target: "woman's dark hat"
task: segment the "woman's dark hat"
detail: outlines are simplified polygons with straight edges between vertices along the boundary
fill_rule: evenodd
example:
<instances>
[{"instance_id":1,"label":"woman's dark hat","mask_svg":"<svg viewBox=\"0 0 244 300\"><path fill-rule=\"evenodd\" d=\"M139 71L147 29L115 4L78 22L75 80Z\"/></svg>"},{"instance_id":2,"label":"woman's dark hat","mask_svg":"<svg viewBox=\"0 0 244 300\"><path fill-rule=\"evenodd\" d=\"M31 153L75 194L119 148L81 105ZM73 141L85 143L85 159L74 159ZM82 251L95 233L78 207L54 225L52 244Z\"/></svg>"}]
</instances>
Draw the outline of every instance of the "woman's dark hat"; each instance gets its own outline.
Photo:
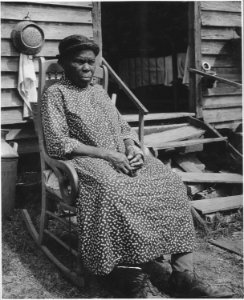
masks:
<instances>
[{"instance_id":1,"label":"woman's dark hat","mask_svg":"<svg viewBox=\"0 0 244 300\"><path fill-rule=\"evenodd\" d=\"M84 36L80 35L72 35L65 38L60 42L59 47L59 55L57 55L58 58L63 57L72 51L77 50L92 50L96 56L97 56L100 50L98 45Z\"/></svg>"}]
</instances>

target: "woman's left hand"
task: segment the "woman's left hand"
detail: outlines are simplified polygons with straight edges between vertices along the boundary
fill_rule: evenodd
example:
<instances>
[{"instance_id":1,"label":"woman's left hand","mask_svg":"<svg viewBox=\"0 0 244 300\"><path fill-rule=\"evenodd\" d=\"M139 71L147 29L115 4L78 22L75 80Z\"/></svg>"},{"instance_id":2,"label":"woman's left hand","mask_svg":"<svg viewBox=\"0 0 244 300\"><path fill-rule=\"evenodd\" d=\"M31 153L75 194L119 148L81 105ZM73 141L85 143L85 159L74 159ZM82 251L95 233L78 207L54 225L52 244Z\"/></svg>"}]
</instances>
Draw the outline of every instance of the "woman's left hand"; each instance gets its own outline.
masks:
<instances>
[{"instance_id":1,"label":"woman's left hand","mask_svg":"<svg viewBox=\"0 0 244 300\"><path fill-rule=\"evenodd\" d=\"M129 161L130 165L134 171L135 170L140 169L143 165L144 162L142 158L142 155L138 153L138 155L137 153L134 157L133 156L130 160L128 156Z\"/></svg>"},{"instance_id":2,"label":"woman's left hand","mask_svg":"<svg viewBox=\"0 0 244 300\"><path fill-rule=\"evenodd\" d=\"M135 170L140 169L143 165L144 162L141 154L140 153L136 153L135 148L133 147L128 147L127 150L127 157L129 161L130 165L134 171Z\"/></svg>"}]
</instances>

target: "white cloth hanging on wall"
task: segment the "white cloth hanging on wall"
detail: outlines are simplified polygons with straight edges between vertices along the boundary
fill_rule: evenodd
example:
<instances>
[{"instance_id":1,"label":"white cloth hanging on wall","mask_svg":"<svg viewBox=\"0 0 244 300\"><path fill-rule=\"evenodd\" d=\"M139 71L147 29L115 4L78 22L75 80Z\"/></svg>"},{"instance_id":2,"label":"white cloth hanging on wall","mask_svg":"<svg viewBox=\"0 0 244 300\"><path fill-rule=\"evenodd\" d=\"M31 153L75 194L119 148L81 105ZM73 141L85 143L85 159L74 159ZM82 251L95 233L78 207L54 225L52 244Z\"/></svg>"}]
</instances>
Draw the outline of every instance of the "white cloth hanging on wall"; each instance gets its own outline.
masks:
<instances>
[{"instance_id":1,"label":"white cloth hanging on wall","mask_svg":"<svg viewBox=\"0 0 244 300\"><path fill-rule=\"evenodd\" d=\"M33 60L32 61L32 56L21 53L20 55L19 64L18 88L19 93L24 101L23 112L23 117L26 118L30 117L32 115L32 111L30 103L33 102L37 102L36 78L36 77Z\"/></svg>"}]
</instances>

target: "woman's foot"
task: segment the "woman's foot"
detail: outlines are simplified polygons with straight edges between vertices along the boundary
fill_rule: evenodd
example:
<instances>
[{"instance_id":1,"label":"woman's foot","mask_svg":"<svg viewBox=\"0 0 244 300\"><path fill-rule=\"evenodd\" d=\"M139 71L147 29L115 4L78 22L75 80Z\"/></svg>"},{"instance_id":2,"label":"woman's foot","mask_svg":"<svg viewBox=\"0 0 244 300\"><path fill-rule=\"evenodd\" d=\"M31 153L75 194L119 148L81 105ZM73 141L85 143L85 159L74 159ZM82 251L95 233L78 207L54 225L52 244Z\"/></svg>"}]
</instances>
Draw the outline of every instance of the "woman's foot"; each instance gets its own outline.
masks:
<instances>
[{"instance_id":1,"label":"woman's foot","mask_svg":"<svg viewBox=\"0 0 244 300\"><path fill-rule=\"evenodd\" d=\"M169 291L170 296L180 298L233 298L233 293L224 291L219 288L218 289L214 288L210 285L206 284L196 276L194 272L187 271L181 272L177 271L173 271L170 277L169 282L169 288L168 293Z\"/></svg>"},{"instance_id":2,"label":"woman's foot","mask_svg":"<svg viewBox=\"0 0 244 300\"><path fill-rule=\"evenodd\" d=\"M139 268L128 268L116 268L108 275L107 279L108 279L107 283L112 289L114 294L119 298L162 298L162 295L157 288L152 285L149 279L147 274L143 273L143 271Z\"/></svg>"},{"instance_id":3,"label":"woman's foot","mask_svg":"<svg viewBox=\"0 0 244 300\"><path fill-rule=\"evenodd\" d=\"M170 265L167 261L163 260L159 262L160 261L154 260L156 261L151 261L147 263L146 263L141 266L143 271L148 274L149 278L153 285L163 293L168 290L169 279L172 272L172 269Z\"/></svg>"}]
</instances>

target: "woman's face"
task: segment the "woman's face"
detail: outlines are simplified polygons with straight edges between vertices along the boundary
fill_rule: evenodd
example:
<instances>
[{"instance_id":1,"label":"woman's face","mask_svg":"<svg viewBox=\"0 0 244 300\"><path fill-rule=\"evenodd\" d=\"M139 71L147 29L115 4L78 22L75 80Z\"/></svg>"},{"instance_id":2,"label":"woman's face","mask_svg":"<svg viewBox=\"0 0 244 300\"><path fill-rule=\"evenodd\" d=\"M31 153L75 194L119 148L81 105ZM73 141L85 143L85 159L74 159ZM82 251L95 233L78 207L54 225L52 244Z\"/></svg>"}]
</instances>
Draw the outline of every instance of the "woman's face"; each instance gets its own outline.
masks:
<instances>
[{"instance_id":1,"label":"woman's face","mask_svg":"<svg viewBox=\"0 0 244 300\"><path fill-rule=\"evenodd\" d=\"M72 56L67 58L62 64L62 65L64 69L65 75L71 82L77 86L82 88L88 86L88 85L91 81L95 70L95 55L93 51L91 50L77 50Z\"/></svg>"}]
</instances>

